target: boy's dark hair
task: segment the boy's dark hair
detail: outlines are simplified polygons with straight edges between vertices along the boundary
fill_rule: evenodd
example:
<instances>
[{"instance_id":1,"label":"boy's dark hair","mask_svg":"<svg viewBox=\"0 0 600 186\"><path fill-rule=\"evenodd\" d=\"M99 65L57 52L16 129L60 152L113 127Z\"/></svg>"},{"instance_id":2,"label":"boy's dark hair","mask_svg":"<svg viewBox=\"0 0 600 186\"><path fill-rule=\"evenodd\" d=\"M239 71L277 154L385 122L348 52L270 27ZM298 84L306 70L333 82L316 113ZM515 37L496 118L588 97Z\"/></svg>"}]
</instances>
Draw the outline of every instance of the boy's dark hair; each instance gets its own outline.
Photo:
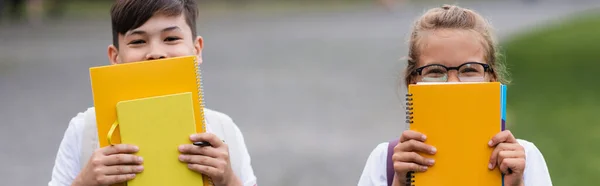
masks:
<instances>
[{"instance_id":1,"label":"boy's dark hair","mask_svg":"<svg viewBox=\"0 0 600 186\"><path fill-rule=\"evenodd\" d=\"M113 45L118 48L118 34L124 34L129 31L139 27L149 20L153 16L159 14L170 16L178 16L184 14L186 22L191 29L193 38L196 38L196 21L198 10L196 0L116 0L111 9L111 15L113 39Z\"/></svg>"}]
</instances>

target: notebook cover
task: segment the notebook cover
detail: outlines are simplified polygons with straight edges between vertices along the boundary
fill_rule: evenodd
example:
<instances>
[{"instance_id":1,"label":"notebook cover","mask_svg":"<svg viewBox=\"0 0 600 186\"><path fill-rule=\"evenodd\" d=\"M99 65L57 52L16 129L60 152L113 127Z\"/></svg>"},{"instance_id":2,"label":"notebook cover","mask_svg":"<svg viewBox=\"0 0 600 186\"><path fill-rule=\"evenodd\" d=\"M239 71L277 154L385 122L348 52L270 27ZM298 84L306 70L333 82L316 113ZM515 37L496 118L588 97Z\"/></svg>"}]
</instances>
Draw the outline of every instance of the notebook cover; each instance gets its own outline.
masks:
<instances>
[{"instance_id":1,"label":"notebook cover","mask_svg":"<svg viewBox=\"0 0 600 186\"><path fill-rule=\"evenodd\" d=\"M189 135L196 132L192 96L191 92L178 94L123 101L117 103L117 112L121 136L121 140L123 143L136 145L141 149L135 154L144 158L144 171L136 176L137 177L126 184L129 186L162 186L166 185L193 186L203 185L202 178L200 174L194 172L187 168L187 164L183 163L178 160L179 153L178 146L182 144L190 144Z\"/></svg>"},{"instance_id":2,"label":"notebook cover","mask_svg":"<svg viewBox=\"0 0 600 186\"><path fill-rule=\"evenodd\" d=\"M100 147L108 146L107 134L112 124L116 119L116 104L120 101L157 96L187 92L192 92L193 100L199 100L200 96L198 86L198 78L196 72L196 67L195 56L180 57L130 63L97 67L90 68L90 76L95 109ZM202 108L199 102L194 102L194 110L196 118L196 126L197 132L204 132L202 112ZM112 138L113 143L120 143L119 127L117 128Z\"/></svg>"},{"instance_id":3,"label":"notebook cover","mask_svg":"<svg viewBox=\"0 0 600 186\"><path fill-rule=\"evenodd\" d=\"M498 169L488 170L489 159L493 150L487 145L489 140L504 128L501 121L503 108L502 110L501 84L493 81L488 83L460 83L409 85L408 93L412 95L412 123L410 129L425 134L427 138L426 143L437 148L437 153L433 155L419 153L427 158L434 158L437 162L424 173L414 173L414 186L443 186L447 185L478 186L484 185L489 186L495 185L499 186L503 185L502 174Z\"/></svg>"}]
</instances>

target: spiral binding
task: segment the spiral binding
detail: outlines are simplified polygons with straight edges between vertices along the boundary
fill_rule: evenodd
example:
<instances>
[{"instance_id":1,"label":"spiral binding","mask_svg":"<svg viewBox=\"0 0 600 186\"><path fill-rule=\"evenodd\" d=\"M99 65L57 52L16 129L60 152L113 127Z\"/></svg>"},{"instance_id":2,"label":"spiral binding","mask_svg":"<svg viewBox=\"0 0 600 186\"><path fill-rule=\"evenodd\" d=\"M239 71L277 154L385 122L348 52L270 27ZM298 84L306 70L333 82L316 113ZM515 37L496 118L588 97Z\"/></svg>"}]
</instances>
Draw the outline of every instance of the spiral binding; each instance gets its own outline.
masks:
<instances>
[{"instance_id":1,"label":"spiral binding","mask_svg":"<svg viewBox=\"0 0 600 186\"><path fill-rule=\"evenodd\" d=\"M205 132L206 130L206 124L207 124L204 112L205 105L204 98L203 89L203 85L202 81L200 64L197 58L195 58L194 61L196 69L196 77L198 92L198 99L200 106L200 115L202 118L204 123L203 128Z\"/></svg>"},{"instance_id":2,"label":"spiral binding","mask_svg":"<svg viewBox=\"0 0 600 186\"><path fill-rule=\"evenodd\" d=\"M413 100L413 94L408 93L407 95L406 93L406 122L407 126L413 124ZM409 186L415 186L414 181L415 183L414 177L414 173L415 172L411 171L406 174L406 185Z\"/></svg>"},{"instance_id":3,"label":"spiral binding","mask_svg":"<svg viewBox=\"0 0 600 186\"><path fill-rule=\"evenodd\" d=\"M206 131L206 124L207 124L204 111L205 106L203 90L203 85L201 76L201 72L200 63L199 64L197 57L196 59L195 57L194 62L196 69L196 77L198 92L198 99L200 106L201 109L199 110L200 114L200 116L202 119L204 123L203 127L203 131ZM211 178L207 176L203 176L206 181L207 183L208 181L208 186L214 186L214 184Z\"/></svg>"}]
</instances>

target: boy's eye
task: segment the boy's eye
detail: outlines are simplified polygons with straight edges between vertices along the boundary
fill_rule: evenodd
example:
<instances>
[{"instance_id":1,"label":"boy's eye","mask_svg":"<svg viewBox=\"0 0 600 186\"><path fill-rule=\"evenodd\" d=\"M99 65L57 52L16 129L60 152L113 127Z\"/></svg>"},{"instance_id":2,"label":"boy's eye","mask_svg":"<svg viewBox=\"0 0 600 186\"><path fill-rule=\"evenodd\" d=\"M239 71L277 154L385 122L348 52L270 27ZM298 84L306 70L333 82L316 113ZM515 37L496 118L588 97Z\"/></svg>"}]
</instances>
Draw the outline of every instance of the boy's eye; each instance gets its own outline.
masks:
<instances>
[{"instance_id":1,"label":"boy's eye","mask_svg":"<svg viewBox=\"0 0 600 186\"><path fill-rule=\"evenodd\" d=\"M132 45L142 44L146 42L143 40L134 40L129 43L127 44L134 44Z\"/></svg>"},{"instance_id":2,"label":"boy's eye","mask_svg":"<svg viewBox=\"0 0 600 186\"><path fill-rule=\"evenodd\" d=\"M165 41L169 42L172 41L180 40L182 38L176 37L169 37L165 38Z\"/></svg>"}]
</instances>

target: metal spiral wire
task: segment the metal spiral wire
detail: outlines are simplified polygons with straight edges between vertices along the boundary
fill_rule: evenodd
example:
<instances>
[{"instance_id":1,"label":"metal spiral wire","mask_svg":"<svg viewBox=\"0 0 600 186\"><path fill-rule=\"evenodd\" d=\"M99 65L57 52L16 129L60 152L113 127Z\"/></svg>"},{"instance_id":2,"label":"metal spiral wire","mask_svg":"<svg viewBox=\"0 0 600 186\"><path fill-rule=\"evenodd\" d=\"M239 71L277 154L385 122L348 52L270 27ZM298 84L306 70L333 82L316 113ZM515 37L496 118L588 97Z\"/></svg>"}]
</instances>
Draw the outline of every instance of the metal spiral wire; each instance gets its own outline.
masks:
<instances>
[{"instance_id":1,"label":"metal spiral wire","mask_svg":"<svg viewBox=\"0 0 600 186\"><path fill-rule=\"evenodd\" d=\"M409 94L406 94L406 122L407 126L413 124L413 119L414 119L413 115L414 111L413 102L413 94ZM406 184L404 185L411 186L415 186L414 174L415 173L411 171L406 174Z\"/></svg>"}]
</instances>

